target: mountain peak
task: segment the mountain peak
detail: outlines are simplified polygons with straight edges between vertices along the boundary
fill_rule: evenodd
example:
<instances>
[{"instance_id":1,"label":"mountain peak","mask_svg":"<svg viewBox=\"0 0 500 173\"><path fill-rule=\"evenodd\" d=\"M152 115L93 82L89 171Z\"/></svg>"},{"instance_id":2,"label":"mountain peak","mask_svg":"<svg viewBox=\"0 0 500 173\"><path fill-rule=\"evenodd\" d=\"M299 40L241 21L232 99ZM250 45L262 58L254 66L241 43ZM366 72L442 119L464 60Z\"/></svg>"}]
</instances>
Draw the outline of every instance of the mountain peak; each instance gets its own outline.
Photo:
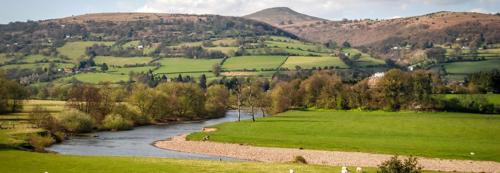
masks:
<instances>
[{"instance_id":1,"label":"mountain peak","mask_svg":"<svg viewBox=\"0 0 500 173\"><path fill-rule=\"evenodd\" d=\"M295 11L288 7L272 7L274 8L269 8L247 15L243 17L247 18L264 22L268 23L272 25L287 25L301 23L308 23L322 21L327 21L327 20L303 14Z\"/></svg>"}]
</instances>

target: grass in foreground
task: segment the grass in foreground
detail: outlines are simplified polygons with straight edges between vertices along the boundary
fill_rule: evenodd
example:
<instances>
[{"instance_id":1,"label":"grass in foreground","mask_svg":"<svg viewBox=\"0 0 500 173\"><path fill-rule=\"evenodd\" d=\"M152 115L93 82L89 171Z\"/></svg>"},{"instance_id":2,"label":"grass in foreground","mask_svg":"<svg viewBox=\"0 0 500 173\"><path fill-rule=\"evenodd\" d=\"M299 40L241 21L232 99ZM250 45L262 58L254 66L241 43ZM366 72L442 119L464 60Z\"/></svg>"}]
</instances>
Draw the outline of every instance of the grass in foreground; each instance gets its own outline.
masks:
<instances>
[{"instance_id":1,"label":"grass in foreground","mask_svg":"<svg viewBox=\"0 0 500 173\"><path fill-rule=\"evenodd\" d=\"M372 112L350 111L290 111L273 117L258 119L255 123L248 121L237 123L226 123L215 126L220 130L210 133L210 140L233 143L240 143L260 146L310 149L325 150L357 151L362 152L408 155L441 158L500 161L500 116L462 113L424 113L402 112ZM189 136L189 140L200 140L204 133L194 133ZM475 155L471 156L472 151Z\"/></svg>"},{"instance_id":2,"label":"grass in foreground","mask_svg":"<svg viewBox=\"0 0 500 173\"><path fill-rule=\"evenodd\" d=\"M288 173L289 169L293 169L297 172L302 173L323 173L340 172L340 167L321 166L297 164L274 164L251 162L231 162L211 161L150 158L118 157L77 156L72 156L35 153L5 149L0 151L0 167L3 172L12 172L35 173L45 172L54 173L62 172L67 173L93 172L94 173L120 173L124 172L145 173L167 173L171 172L180 173L191 173L195 172L212 173L258 173L277 172ZM365 169L368 172L376 172L373 168Z\"/></svg>"}]
</instances>

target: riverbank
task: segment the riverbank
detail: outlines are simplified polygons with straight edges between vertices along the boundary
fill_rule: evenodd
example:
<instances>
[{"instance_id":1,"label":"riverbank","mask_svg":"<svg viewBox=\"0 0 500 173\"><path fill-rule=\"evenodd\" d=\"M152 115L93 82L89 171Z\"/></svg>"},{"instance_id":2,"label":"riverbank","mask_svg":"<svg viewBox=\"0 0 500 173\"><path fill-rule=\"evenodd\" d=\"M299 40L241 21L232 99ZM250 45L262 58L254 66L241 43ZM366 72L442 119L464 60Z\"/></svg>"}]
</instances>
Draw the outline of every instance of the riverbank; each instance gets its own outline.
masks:
<instances>
[{"instance_id":1,"label":"riverbank","mask_svg":"<svg viewBox=\"0 0 500 173\"><path fill-rule=\"evenodd\" d=\"M153 144L157 147L164 149L184 152L234 158L253 161L257 161L271 163L287 163L292 162L295 156L303 156L308 163L318 165L341 166L347 165L350 166L375 167L384 161L389 159L391 155L354 152L324 151L316 150L307 150L284 148L260 147L236 144L222 143L206 141L186 141L186 135L181 135L170 138L166 140L158 141ZM423 166L425 170L443 171L474 172L498 172L500 169L500 163L491 161L452 160L446 159L436 159L419 157L419 163Z\"/></svg>"}]
</instances>

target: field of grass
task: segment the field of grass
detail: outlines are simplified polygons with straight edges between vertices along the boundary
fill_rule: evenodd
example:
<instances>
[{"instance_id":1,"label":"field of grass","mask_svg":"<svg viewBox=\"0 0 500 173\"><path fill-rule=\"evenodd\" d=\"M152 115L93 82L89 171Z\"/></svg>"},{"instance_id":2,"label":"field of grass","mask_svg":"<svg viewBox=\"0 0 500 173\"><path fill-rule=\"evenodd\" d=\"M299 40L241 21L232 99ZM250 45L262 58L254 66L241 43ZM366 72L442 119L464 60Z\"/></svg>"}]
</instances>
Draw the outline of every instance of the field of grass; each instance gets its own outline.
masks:
<instances>
[{"instance_id":1,"label":"field of grass","mask_svg":"<svg viewBox=\"0 0 500 173\"><path fill-rule=\"evenodd\" d=\"M347 66L337 57L317 57L311 56L313 57L303 56L292 56L287 59L287 60L282 67L287 68L293 70L297 65L305 69L310 69L314 67L320 67L322 68L326 66L332 66L342 68L347 68Z\"/></svg>"},{"instance_id":2,"label":"field of grass","mask_svg":"<svg viewBox=\"0 0 500 173\"><path fill-rule=\"evenodd\" d=\"M444 64L445 68L448 73L459 74L467 74L474 73L482 71L489 71L495 69L500 69L500 59L498 60L477 61L463 62L458 62L448 63Z\"/></svg>"},{"instance_id":3,"label":"field of grass","mask_svg":"<svg viewBox=\"0 0 500 173\"><path fill-rule=\"evenodd\" d=\"M210 51L220 51L226 54L227 55L235 54L233 53L236 52L238 49L238 47L206 47L208 48L204 48Z\"/></svg>"},{"instance_id":4,"label":"field of grass","mask_svg":"<svg viewBox=\"0 0 500 173\"><path fill-rule=\"evenodd\" d=\"M37 100L28 100L23 102L23 109L20 113L16 113L0 115L0 126L4 128L10 128L8 129L0 129L0 148L7 146L18 146L24 143L29 135L42 131L42 129L34 128L32 124L29 121L29 114L36 105L41 106L49 111L49 112L54 113L60 112L64 109L65 101Z\"/></svg>"},{"instance_id":5,"label":"field of grass","mask_svg":"<svg viewBox=\"0 0 500 173\"><path fill-rule=\"evenodd\" d=\"M248 121L222 124L214 126L219 130L210 133L210 140L224 142L246 144L260 146L313 149L322 150L334 150L392 154L423 156L427 157L461 159L500 161L500 115L489 115L458 113L424 113L402 112L392 112L334 111L291 111L271 117L259 119L255 122ZM200 140L204 133L194 133L188 137L192 140ZM471 151L476 154L471 156Z\"/></svg>"},{"instance_id":6,"label":"field of grass","mask_svg":"<svg viewBox=\"0 0 500 173\"><path fill-rule=\"evenodd\" d=\"M23 57L21 61L19 62L30 63L36 63L38 60L38 62L43 61L51 61L56 59L60 59L58 58L48 57L43 55L37 54L35 55L30 55Z\"/></svg>"},{"instance_id":7,"label":"field of grass","mask_svg":"<svg viewBox=\"0 0 500 173\"><path fill-rule=\"evenodd\" d=\"M33 64L34 63L30 64L12 64L8 65L0 66L0 69L4 69L5 70L17 68L18 69L30 69L43 68L47 68L49 67L49 63L39 63ZM74 64L64 63L55 63L56 67L61 68L67 68L76 66Z\"/></svg>"},{"instance_id":8,"label":"field of grass","mask_svg":"<svg viewBox=\"0 0 500 173\"><path fill-rule=\"evenodd\" d=\"M101 64L105 63L109 65L114 65L121 66L128 65L143 64L147 64L153 60L153 58L149 57L122 57L104 56L98 56L94 59L97 64Z\"/></svg>"},{"instance_id":9,"label":"field of grass","mask_svg":"<svg viewBox=\"0 0 500 173\"><path fill-rule=\"evenodd\" d=\"M212 40L212 44L216 45L217 46L237 46L237 39L231 38L223 38L225 39L220 39L213 41Z\"/></svg>"},{"instance_id":10,"label":"field of grass","mask_svg":"<svg viewBox=\"0 0 500 173\"><path fill-rule=\"evenodd\" d=\"M360 51L356 49L352 48L342 48L342 52L345 53L349 53L351 57L352 56L359 53L361 54L361 58L357 60L353 63L356 63L354 64L360 67L382 65L386 63L382 60L374 58L367 54L363 53Z\"/></svg>"},{"instance_id":11,"label":"field of grass","mask_svg":"<svg viewBox=\"0 0 500 173\"><path fill-rule=\"evenodd\" d=\"M154 66L144 66L142 67L115 67L117 68L110 67L107 73L123 75L127 75L131 72L146 72L155 68Z\"/></svg>"},{"instance_id":12,"label":"field of grass","mask_svg":"<svg viewBox=\"0 0 500 173\"><path fill-rule=\"evenodd\" d=\"M89 72L87 73L80 73L67 77L66 77L61 80L68 80L74 77L78 80L87 83L91 83L96 84L100 82L109 82L114 83L122 81L127 81L130 79L129 78L128 74L121 75L121 74L104 73L94 72Z\"/></svg>"},{"instance_id":13,"label":"field of grass","mask_svg":"<svg viewBox=\"0 0 500 173\"><path fill-rule=\"evenodd\" d=\"M290 42L272 41L266 41L265 44L269 47L275 47L289 49L295 49L318 53L327 52L330 50L321 45L314 44L308 43L299 42L299 41L294 42Z\"/></svg>"},{"instance_id":14,"label":"field of grass","mask_svg":"<svg viewBox=\"0 0 500 173\"><path fill-rule=\"evenodd\" d=\"M299 164L276 164L252 162L241 162L235 161L231 162L192 160L153 158L123 157L82 156L74 156L51 154L34 153L7 149L2 149L0 153L2 172L44 173L43 172L55 173L59 172L70 173L93 172L94 173L121 173L125 172L144 173L194 173L198 172L209 173L258 173L279 172L288 173L290 169L294 169L298 173L323 173L340 172L340 167L319 166ZM377 171L372 168L364 168L369 173ZM356 168L350 168L352 171Z\"/></svg>"},{"instance_id":15,"label":"field of grass","mask_svg":"<svg viewBox=\"0 0 500 173\"><path fill-rule=\"evenodd\" d=\"M1 53L0 54L0 64L2 64L8 61L10 60L6 57L6 55L2 53Z\"/></svg>"},{"instance_id":16,"label":"field of grass","mask_svg":"<svg viewBox=\"0 0 500 173\"><path fill-rule=\"evenodd\" d=\"M91 46L95 44L102 44L110 46L114 44L114 42L103 42L85 41L80 41L76 42L69 42L64 45L64 46L57 49L62 55L66 55L67 56L76 63L77 61L80 57L85 55L85 52L86 48Z\"/></svg>"},{"instance_id":17,"label":"field of grass","mask_svg":"<svg viewBox=\"0 0 500 173\"><path fill-rule=\"evenodd\" d=\"M159 60L161 66L159 69L154 72L157 73L169 73L190 72L207 72L211 70L213 65L220 62L223 59L198 59L178 58L163 58Z\"/></svg>"},{"instance_id":18,"label":"field of grass","mask_svg":"<svg viewBox=\"0 0 500 173\"><path fill-rule=\"evenodd\" d=\"M246 69L250 70L252 69L261 70L262 68L267 69L273 69L277 68L286 60L286 56L241 56L237 57L232 57L226 60L227 61L223 64L223 68L227 70L241 70Z\"/></svg>"}]
</instances>

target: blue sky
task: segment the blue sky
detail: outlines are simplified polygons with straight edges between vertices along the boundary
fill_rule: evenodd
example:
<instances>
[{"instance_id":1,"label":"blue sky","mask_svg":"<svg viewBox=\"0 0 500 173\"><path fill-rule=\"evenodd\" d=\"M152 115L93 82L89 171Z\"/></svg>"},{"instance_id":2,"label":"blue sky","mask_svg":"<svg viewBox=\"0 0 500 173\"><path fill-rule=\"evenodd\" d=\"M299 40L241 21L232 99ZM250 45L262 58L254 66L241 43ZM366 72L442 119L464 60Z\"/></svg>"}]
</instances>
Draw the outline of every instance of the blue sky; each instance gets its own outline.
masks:
<instances>
[{"instance_id":1,"label":"blue sky","mask_svg":"<svg viewBox=\"0 0 500 173\"><path fill-rule=\"evenodd\" d=\"M0 23L6 23L14 21L39 20L57 18L88 13L105 12L153 12L176 13L213 14L239 16L251 13L265 8L281 6L286 6L303 13L328 19L336 20L344 18L353 19L370 18L375 19L401 17L420 15L432 12L441 11L469 11L488 13L493 13L500 12L500 0L2 0L0 8Z\"/></svg>"}]
</instances>

